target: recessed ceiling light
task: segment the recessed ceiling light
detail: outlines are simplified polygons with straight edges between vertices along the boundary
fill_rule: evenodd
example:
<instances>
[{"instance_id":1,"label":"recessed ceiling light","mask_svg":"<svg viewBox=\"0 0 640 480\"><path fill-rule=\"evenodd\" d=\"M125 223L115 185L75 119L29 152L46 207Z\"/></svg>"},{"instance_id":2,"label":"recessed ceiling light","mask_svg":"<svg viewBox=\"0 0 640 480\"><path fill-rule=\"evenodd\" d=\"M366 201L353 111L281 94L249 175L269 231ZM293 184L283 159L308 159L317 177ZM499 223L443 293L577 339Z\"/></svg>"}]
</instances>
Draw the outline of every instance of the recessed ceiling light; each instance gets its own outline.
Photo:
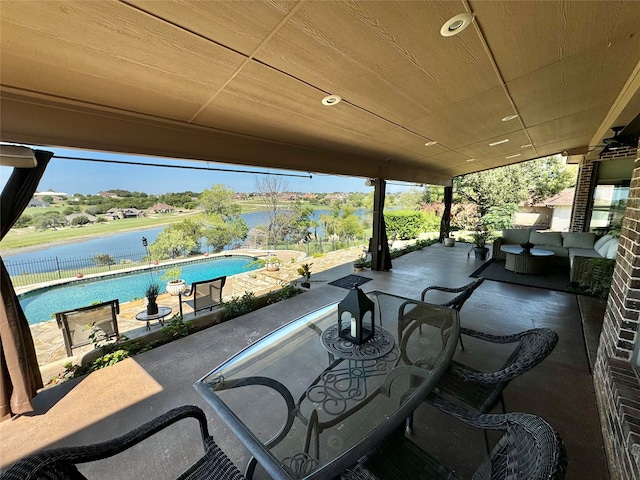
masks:
<instances>
[{"instance_id":1,"label":"recessed ceiling light","mask_svg":"<svg viewBox=\"0 0 640 480\"><path fill-rule=\"evenodd\" d=\"M525 144L527 145L523 145L519 148L527 148L532 147L532 144Z\"/></svg>"},{"instance_id":2,"label":"recessed ceiling light","mask_svg":"<svg viewBox=\"0 0 640 480\"><path fill-rule=\"evenodd\" d=\"M509 139L505 139L500 141L494 142L489 144L489 146L494 146L509 142Z\"/></svg>"},{"instance_id":3,"label":"recessed ceiling light","mask_svg":"<svg viewBox=\"0 0 640 480\"><path fill-rule=\"evenodd\" d=\"M464 30L470 24L474 17L469 13L462 13L451 18L445 22L440 31L440 35L447 37L456 35Z\"/></svg>"},{"instance_id":4,"label":"recessed ceiling light","mask_svg":"<svg viewBox=\"0 0 640 480\"><path fill-rule=\"evenodd\" d=\"M521 154L519 153L517 154L516 154L504 157L507 159L515 158L521 156Z\"/></svg>"},{"instance_id":5,"label":"recessed ceiling light","mask_svg":"<svg viewBox=\"0 0 640 480\"><path fill-rule=\"evenodd\" d=\"M477 160L474 158L470 158L472 159L467 159L466 162L472 162Z\"/></svg>"},{"instance_id":6,"label":"recessed ceiling light","mask_svg":"<svg viewBox=\"0 0 640 480\"><path fill-rule=\"evenodd\" d=\"M429 147L430 146L436 145L438 143L435 141L430 141L426 143L425 142L425 146Z\"/></svg>"},{"instance_id":7,"label":"recessed ceiling light","mask_svg":"<svg viewBox=\"0 0 640 480\"><path fill-rule=\"evenodd\" d=\"M337 104L343 99L338 95L328 95L322 99L322 104L328 106L332 106Z\"/></svg>"},{"instance_id":8,"label":"recessed ceiling light","mask_svg":"<svg viewBox=\"0 0 640 480\"><path fill-rule=\"evenodd\" d=\"M510 115L503 118L500 120L503 122L509 121L514 119L518 118L519 115L517 114L513 114L515 115Z\"/></svg>"}]
</instances>

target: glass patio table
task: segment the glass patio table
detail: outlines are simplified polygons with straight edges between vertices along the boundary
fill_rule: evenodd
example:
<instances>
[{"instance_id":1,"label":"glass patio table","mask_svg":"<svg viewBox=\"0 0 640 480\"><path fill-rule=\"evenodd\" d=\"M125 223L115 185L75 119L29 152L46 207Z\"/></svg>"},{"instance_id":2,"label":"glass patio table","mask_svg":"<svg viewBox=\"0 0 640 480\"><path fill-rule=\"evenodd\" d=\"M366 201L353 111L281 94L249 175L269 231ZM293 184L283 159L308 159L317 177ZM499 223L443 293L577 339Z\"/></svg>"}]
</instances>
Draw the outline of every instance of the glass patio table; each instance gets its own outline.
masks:
<instances>
[{"instance_id":1,"label":"glass patio table","mask_svg":"<svg viewBox=\"0 0 640 480\"><path fill-rule=\"evenodd\" d=\"M375 337L361 347L337 335L337 303L321 308L293 321L262 338L213 370L195 383L195 388L244 444L254 457L247 467L247 478L253 476L257 461L270 477L276 479L331 479L349 467L406 420L429 393L447 368L456 346L459 334L459 316L454 310L378 291L365 293L374 303Z\"/></svg>"}]
</instances>

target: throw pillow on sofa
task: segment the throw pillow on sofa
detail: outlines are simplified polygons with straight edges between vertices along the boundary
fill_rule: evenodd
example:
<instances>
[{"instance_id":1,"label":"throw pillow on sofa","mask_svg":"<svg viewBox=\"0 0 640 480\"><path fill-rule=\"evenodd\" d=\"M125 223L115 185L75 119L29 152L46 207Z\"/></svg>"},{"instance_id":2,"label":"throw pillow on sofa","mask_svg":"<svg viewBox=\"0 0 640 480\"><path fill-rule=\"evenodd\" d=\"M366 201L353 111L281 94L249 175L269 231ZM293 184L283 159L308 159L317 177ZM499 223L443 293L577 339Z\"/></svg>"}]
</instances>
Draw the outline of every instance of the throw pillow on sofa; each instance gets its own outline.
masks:
<instances>
[{"instance_id":1,"label":"throw pillow on sofa","mask_svg":"<svg viewBox=\"0 0 640 480\"><path fill-rule=\"evenodd\" d=\"M529 241L535 245L538 246L538 245L543 246L542 245L562 247L562 237L560 232L542 232L532 231L530 235Z\"/></svg>"},{"instance_id":2,"label":"throw pillow on sofa","mask_svg":"<svg viewBox=\"0 0 640 480\"><path fill-rule=\"evenodd\" d=\"M502 231L502 243L510 245L516 245L530 241L529 240L531 229L506 229Z\"/></svg>"},{"instance_id":3,"label":"throw pillow on sofa","mask_svg":"<svg viewBox=\"0 0 640 480\"><path fill-rule=\"evenodd\" d=\"M594 243L594 247L595 251L603 257L606 258L608 248L609 244L615 238L610 235L605 235L599 239Z\"/></svg>"},{"instance_id":4,"label":"throw pillow on sofa","mask_svg":"<svg viewBox=\"0 0 640 480\"><path fill-rule=\"evenodd\" d=\"M562 232L563 243L563 247L567 248L571 248L590 249L594 248L595 237L595 233L569 232Z\"/></svg>"},{"instance_id":5,"label":"throw pillow on sofa","mask_svg":"<svg viewBox=\"0 0 640 480\"><path fill-rule=\"evenodd\" d=\"M613 238L613 240L607 243L607 250L606 255L604 255L605 258L610 259L615 259L616 257L619 244L619 239L615 238Z\"/></svg>"}]
</instances>

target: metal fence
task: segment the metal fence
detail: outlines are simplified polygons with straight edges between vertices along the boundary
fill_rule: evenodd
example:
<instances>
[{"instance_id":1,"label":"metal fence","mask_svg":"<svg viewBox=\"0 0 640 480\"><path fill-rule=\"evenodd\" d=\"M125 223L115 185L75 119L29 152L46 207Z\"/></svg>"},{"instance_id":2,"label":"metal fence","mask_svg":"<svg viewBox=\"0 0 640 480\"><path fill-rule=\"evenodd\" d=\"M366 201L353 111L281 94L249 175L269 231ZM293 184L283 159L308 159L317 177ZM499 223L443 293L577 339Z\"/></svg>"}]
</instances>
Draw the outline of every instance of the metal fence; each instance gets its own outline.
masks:
<instances>
[{"instance_id":1,"label":"metal fence","mask_svg":"<svg viewBox=\"0 0 640 480\"><path fill-rule=\"evenodd\" d=\"M79 273L83 276L87 274L100 273L143 265L149 261L145 253L134 253L114 255L108 254L100 254L89 257L65 258L54 257L24 261L11 262L10 258L5 261L5 265L14 285L19 286L51 281L59 279L76 277Z\"/></svg>"}]
</instances>

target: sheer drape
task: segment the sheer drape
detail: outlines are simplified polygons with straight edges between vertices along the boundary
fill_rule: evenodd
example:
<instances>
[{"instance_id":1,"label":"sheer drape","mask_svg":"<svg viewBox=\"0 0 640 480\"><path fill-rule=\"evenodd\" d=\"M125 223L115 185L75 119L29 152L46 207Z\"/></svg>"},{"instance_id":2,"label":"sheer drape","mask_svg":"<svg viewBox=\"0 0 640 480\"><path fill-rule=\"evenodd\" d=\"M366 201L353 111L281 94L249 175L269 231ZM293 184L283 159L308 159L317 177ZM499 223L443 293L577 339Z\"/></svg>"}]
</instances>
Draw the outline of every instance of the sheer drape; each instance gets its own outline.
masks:
<instances>
[{"instance_id":1,"label":"sheer drape","mask_svg":"<svg viewBox=\"0 0 640 480\"><path fill-rule=\"evenodd\" d=\"M0 257L0 289L1 294L0 315L0 418L4 420L15 414L27 413L33 410L31 399L36 395L37 389L43 386L30 329L25 315L17 299L13 285L3 262ZM15 168L0 197L0 241L7 234L27 206L34 193L53 153L37 150L36 157L38 164L36 168Z\"/></svg>"}]
</instances>

